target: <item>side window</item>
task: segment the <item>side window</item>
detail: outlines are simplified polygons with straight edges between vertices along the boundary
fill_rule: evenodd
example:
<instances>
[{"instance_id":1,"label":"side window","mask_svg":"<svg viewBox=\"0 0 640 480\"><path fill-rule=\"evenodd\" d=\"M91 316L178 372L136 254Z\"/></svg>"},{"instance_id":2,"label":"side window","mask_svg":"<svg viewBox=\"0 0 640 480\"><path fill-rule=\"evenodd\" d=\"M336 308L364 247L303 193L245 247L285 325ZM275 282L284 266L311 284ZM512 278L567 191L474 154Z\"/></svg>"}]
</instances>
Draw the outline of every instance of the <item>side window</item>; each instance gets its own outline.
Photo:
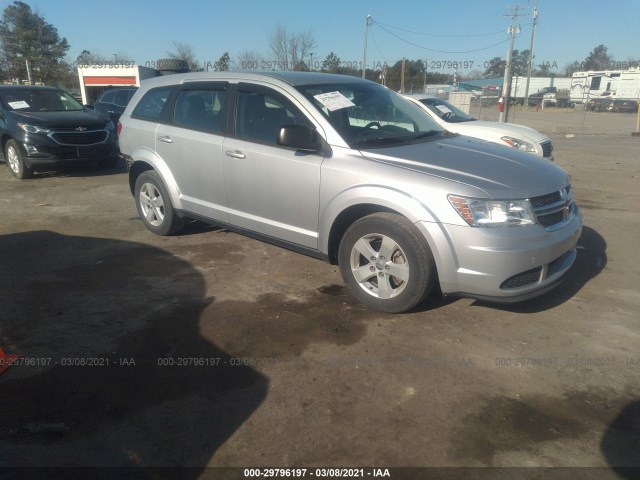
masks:
<instances>
[{"instance_id":1,"label":"side window","mask_svg":"<svg viewBox=\"0 0 640 480\"><path fill-rule=\"evenodd\" d=\"M235 132L238 137L269 144L277 145L277 136L282 126L289 125L310 125L308 120L283 98L278 95L269 95L259 92L239 91L236 110L236 119Z\"/></svg>"},{"instance_id":2,"label":"side window","mask_svg":"<svg viewBox=\"0 0 640 480\"><path fill-rule=\"evenodd\" d=\"M134 109L131 116L151 120L159 120L162 116L167 106L167 102L173 90L173 87L160 87L150 90L143 96Z\"/></svg>"},{"instance_id":3,"label":"side window","mask_svg":"<svg viewBox=\"0 0 640 480\"><path fill-rule=\"evenodd\" d=\"M112 103L122 107L126 107L132 95L132 91L130 90L120 90L116 92L114 92L115 97Z\"/></svg>"},{"instance_id":4,"label":"side window","mask_svg":"<svg viewBox=\"0 0 640 480\"><path fill-rule=\"evenodd\" d=\"M107 92L101 97L100 101L104 103L114 103L115 92Z\"/></svg>"},{"instance_id":5,"label":"side window","mask_svg":"<svg viewBox=\"0 0 640 480\"><path fill-rule=\"evenodd\" d=\"M214 89L190 89L181 91L177 98L174 113L173 123L177 126L202 130L215 133L223 133L223 110L226 99L226 91Z\"/></svg>"},{"instance_id":6,"label":"side window","mask_svg":"<svg viewBox=\"0 0 640 480\"><path fill-rule=\"evenodd\" d=\"M598 77L600 76L596 77L593 77L591 83L590 90L598 90L600 89L601 81L602 77Z\"/></svg>"}]
</instances>

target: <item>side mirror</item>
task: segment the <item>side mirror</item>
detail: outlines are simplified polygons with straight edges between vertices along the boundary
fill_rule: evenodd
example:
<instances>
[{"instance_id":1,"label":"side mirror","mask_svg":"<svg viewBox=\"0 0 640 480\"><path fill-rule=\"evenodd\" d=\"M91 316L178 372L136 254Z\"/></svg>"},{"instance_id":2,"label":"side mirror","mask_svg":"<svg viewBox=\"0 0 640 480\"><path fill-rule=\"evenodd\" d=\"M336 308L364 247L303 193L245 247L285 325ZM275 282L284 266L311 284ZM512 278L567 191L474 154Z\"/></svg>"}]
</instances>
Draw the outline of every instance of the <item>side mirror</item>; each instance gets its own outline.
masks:
<instances>
[{"instance_id":1,"label":"side mirror","mask_svg":"<svg viewBox=\"0 0 640 480\"><path fill-rule=\"evenodd\" d=\"M94 106L92 105L85 104L84 107L87 109L91 110L95 110Z\"/></svg>"},{"instance_id":2,"label":"side mirror","mask_svg":"<svg viewBox=\"0 0 640 480\"><path fill-rule=\"evenodd\" d=\"M316 130L304 125L288 125L281 128L277 138L277 143L281 146L309 152L318 152L322 149L322 145Z\"/></svg>"}]
</instances>

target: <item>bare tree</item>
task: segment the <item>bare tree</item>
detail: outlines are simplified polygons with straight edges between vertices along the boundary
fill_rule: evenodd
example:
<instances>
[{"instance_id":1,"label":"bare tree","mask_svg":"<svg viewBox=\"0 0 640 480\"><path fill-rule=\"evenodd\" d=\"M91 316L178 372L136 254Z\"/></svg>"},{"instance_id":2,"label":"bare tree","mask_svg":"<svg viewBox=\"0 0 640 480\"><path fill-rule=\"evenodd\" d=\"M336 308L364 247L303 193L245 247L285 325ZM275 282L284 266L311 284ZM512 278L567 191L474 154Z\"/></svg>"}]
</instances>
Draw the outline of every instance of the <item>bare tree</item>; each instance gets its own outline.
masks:
<instances>
[{"instance_id":1,"label":"bare tree","mask_svg":"<svg viewBox=\"0 0 640 480\"><path fill-rule=\"evenodd\" d=\"M192 46L182 42L172 41L172 44L174 49L172 52L168 52L169 57L176 60L180 60L186 64L188 69L190 72L201 71L202 69L199 65L198 60L193 50Z\"/></svg>"},{"instance_id":2,"label":"bare tree","mask_svg":"<svg viewBox=\"0 0 640 480\"><path fill-rule=\"evenodd\" d=\"M231 63L233 70L259 70L263 68L263 60L262 56L258 53L252 50L244 50L237 54Z\"/></svg>"},{"instance_id":3,"label":"bare tree","mask_svg":"<svg viewBox=\"0 0 640 480\"><path fill-rule=\"evenodd\" d=\"M289 70L289 35L285 27L279 24L276 27L274 31L269 37L269 46L273 55L273 59L272 60L278 64L281 70Z\"/></svg>"},{"instance_id":4,"label":"bare tree","mask_svg":"<svg viewBox=\"0 0 640 480\"><path fill-rule=\"evenodd\" d=\"M274 31L269 37L269 45L273 58L272 67L279 70L306 70L305 56L306 58L316 46L316 41L311 31L289 34L284 26L278 24Z\"/></svg>"}]
</instances>

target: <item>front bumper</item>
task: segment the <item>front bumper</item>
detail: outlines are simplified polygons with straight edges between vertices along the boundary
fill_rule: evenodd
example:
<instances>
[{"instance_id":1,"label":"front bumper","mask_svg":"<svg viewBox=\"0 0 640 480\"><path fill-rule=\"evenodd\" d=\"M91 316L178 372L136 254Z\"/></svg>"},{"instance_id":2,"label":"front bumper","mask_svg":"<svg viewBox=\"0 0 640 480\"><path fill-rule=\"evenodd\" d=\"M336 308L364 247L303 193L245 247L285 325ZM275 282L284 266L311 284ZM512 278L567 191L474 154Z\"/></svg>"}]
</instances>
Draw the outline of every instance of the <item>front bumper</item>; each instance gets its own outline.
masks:
<instances>
[{"instance_id":1,"label":"front bumper","mask_svg":"<svg viewBox=\"0 0 640 480\"><path fill-rule=\"evenodd\" d=\"M23 159L28 167L33 168L48 166L58 166L74 164L107 161L119 158L119 150L116 142L86 146L43 145L21 143L20 146L22 150Z\"/></svg>"},{"instance_id":2,"label":"front bumper","mask_svg":"<svg viewBox=\"0 0 640 480\"><path fill-rule=\"evenodd\" d=\"M525 300L543 294L558 284L576 259L576 246L582 230L582 220L578 211L574 218L559 230L549 231L539 224L528 226L496 228L476 228L464 226L419 222L419 228L423 228L434 242L433 247L442 293L446 295L454 295L507 303Z\"/></svg>"}]
</instances>

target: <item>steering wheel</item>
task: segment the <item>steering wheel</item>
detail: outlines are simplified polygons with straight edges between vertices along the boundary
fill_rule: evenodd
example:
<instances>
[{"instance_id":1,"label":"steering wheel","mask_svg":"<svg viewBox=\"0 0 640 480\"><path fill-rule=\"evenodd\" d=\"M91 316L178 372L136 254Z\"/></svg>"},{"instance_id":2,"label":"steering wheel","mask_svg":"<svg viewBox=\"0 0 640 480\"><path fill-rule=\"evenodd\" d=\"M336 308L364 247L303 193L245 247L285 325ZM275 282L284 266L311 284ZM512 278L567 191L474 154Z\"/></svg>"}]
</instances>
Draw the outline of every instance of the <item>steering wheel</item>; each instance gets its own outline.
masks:
<instances>
[{"instance_id":1,"label":"steering wheel","mask_svg":"<svg viewBox=\"0 0 640 480\"><path fill-rule=\"evenodd\" d=\"M453 117L453 112L447 112L443 114L441 118L446 121Z\"/></svg>"},{"instance_id":2,"label":"steering wheel","mask_svg":"<svg viewBox=\"0 0 640 480\"><path fill-rule=\"evenodd\" d=\"M379 129L382 127L380 123L375 121L369 123L363 128L368 129L369 129L375 126L378 130Z\"/></svg>"}]
</instances>

